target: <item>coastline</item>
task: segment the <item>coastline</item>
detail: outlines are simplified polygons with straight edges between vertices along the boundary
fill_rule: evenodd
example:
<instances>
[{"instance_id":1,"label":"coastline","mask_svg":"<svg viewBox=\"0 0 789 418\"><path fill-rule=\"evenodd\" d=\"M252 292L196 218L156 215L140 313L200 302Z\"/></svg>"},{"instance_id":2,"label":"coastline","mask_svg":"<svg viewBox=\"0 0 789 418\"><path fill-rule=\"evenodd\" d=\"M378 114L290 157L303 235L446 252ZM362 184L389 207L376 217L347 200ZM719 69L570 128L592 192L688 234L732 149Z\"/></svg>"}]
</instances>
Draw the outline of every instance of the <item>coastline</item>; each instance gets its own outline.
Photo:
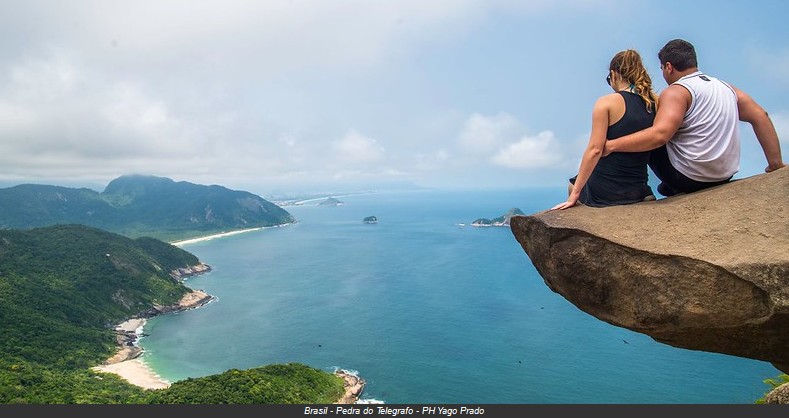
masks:
<instances>
[{"instance_id":1,"label":"coastline","mask_svg":"<svg viewBox=\"0 0 789 418\"><path fill-rule=\"evenodd\" d=\"M145 351L137 345L137 340L143 333L143 329L146 322L146 317L135 317L118 324L115 328L118 351L101 365L90 368L95 372L116 374L131 384L146 390L156 390L169 388L171 383L157 374L140 358ZM354 372L339 369L333 373L344 380L344 392L342 396L335 404L354 404L358 402L363 391L366 382ZM177 305L165 308L167 312L183 311L197 308L213 301L214 297L201 290L195 290L183 296Z\"/></svg>"},{"instance_id":2,"label":"coastline","mask_svg":"<svg viewBox=\"0 0 789 418\"><path fill-rule=\"evenodd\" d=\"M261 230L265 229L282 227L287 226L293 224L291 223L281 224L281 225L243 229L236 230L215 234L199 237L176 241L170 242L171 245L178 246L200 242L212 240L212 239L235 235L248 232Z\"/></svg>"},{"instance_id":3,"label":"coastline","mask_svg":"<svg viewBox=\"0 0 789 418\"><path fill-rule=\"evenodd\" d=\"M359 399L363 391L366 381L358 377L355 373L346 370L338 369L334 374L340 377L344 380L344 386L345 390L344 395L334 404L355 404Z\"/></svg>"},{"instance_id":4,"label":"coastline","mask_svg":"<svg viewBox=\"0 0 789 418\"><path fill-rule=\"evenodd\" d=\"M131 384L142 388L148 390L164 389L169 387L171 383L163 379L149 368L140 358L134 358L117 363L98 366L91 369L98 372L116 374L127 381Z\"/></svg>"},{"instance_id":5,"label":"coastline","mask_svg":"<svg viewBox=\"0 0 789 418\"><path fill-rule=\"evenodd\" d=\"M167 307L156 307L145 313L146 317L133 317L119 324L115 328L118 351L101 365L90 368L97 372L116 374L131 384L147 390L163 389L169 387L171 383L154 372L140 357L145 351L137 345L137 340L142 334L147 317L152 317L162 313L178 312L200 307L214 300L216 298L199 289L188 293L175 305Z\"/></svg>"}]
</instances>

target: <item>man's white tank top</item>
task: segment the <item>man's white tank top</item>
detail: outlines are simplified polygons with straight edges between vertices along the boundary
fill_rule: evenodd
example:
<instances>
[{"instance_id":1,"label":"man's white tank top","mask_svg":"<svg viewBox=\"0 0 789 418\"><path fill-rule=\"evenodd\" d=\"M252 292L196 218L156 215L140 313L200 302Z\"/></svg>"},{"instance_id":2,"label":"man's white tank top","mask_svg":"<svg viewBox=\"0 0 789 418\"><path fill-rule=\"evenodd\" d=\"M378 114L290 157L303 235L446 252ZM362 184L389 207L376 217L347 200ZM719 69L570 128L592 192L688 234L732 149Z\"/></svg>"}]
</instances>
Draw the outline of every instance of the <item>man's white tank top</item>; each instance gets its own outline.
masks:
<instances>
[{"instance_id":1,"label":"man's white tank top","mask_svg":"<svg viewBox=\"0 0 789 418\"><path fill-rule=\"evenodd\" d=\"M736 92L726 83L699 71L685 76L673 83L685 87L690 93L692 98L690 106L679 129L667 144L667 151L670 162L679 172L696 181L709 182L725 180L734 175L739 169L740 154L739 117Z\"/></svg>"}]
</instances>

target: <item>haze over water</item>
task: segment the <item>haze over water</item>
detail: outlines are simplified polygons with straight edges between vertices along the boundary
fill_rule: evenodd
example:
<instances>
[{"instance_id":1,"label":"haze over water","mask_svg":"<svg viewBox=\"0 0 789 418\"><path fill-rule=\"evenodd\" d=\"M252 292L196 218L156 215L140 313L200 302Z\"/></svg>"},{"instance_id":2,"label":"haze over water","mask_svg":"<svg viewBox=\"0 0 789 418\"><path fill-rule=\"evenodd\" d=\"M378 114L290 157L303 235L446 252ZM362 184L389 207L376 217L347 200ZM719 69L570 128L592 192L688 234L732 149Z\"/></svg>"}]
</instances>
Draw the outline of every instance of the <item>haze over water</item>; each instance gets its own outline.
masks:
<instances>
[{"instance_id":1,"label":"haze over water","mask_svg":"<svg viewBox=\"0 0 789 418\"><path fill-rule=\"evenodd\" d=\"M164 378L172 381L275 363L300 362L328 372L340 368L357 371L367 382L363 399L395 403L752 403L769 389L762 381L780 373L768 363L718 354L679 349L655 342L651 338L595 319L548 289L508 227L475 228L468 225L477 218L496 218L515 206L529 215L564 200L563 189L529 189L498 191L430 191L387 193L339 197L343 206L286 206L299 222L286 227L266 229L183 246L215 269L211 273L187 280L188 286L205 290L219 299L200 309L151 319L145 327L144 360ZM362 224L363 217L376 215L379 224Z\"/></svg>"}]
</instances>

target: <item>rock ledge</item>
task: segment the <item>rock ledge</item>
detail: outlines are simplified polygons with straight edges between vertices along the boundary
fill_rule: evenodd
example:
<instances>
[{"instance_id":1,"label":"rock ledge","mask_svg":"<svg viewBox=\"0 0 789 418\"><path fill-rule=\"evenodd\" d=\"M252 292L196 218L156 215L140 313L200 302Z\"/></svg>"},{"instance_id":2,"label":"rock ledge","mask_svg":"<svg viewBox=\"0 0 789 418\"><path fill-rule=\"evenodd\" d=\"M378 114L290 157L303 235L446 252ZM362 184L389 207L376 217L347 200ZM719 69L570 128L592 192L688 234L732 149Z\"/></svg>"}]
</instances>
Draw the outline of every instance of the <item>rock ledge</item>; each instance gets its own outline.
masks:
<instances>
[{"instance_id":1,"label":"rock ledge","mask_svg":"<svg viewBox=\"0 0 789 418\"><path fill-rule=\"evenodd\" d=\"M631 205L597 208L581 206L562 211L549 211L511 218L511 230L549 287L582 310L606 322L648 335L658 341L677 347L728 354L770 362L784 372L789 371L789 172L788 167L695 193Z\"/></svg>"}]
</instances>

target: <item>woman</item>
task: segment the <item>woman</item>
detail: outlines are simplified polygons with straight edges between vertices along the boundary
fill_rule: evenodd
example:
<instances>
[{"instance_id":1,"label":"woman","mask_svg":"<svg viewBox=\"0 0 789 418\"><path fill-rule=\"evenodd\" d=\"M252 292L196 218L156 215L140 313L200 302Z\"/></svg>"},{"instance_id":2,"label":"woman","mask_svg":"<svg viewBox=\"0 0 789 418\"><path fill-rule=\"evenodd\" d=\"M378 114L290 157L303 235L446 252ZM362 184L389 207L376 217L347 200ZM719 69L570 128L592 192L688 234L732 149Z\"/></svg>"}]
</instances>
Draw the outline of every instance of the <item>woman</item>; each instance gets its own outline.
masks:
<instances>
[{"instance_id":1,"label":"woman","mask_svg":"<svg viewBox=\"0 0 789 418\"><path fill-rule=\"evenodd\" d=\"M580 203L595 207L629 204L647 200L654 200L654 196L647 182L648 178L647 167L650 152L613 153L601 159L601 155L607 140L617 138L650 127L653 123L657 107L657 97L652 88L652 82L637 51L630 49L616 54L611 61L606 80L615 92L598 99L593 108L592 129L588 145L583 155L578 174L570 179L571 189L567 201L555 206L550 210L565 209Z\"/></svg>"}]
</instances>

